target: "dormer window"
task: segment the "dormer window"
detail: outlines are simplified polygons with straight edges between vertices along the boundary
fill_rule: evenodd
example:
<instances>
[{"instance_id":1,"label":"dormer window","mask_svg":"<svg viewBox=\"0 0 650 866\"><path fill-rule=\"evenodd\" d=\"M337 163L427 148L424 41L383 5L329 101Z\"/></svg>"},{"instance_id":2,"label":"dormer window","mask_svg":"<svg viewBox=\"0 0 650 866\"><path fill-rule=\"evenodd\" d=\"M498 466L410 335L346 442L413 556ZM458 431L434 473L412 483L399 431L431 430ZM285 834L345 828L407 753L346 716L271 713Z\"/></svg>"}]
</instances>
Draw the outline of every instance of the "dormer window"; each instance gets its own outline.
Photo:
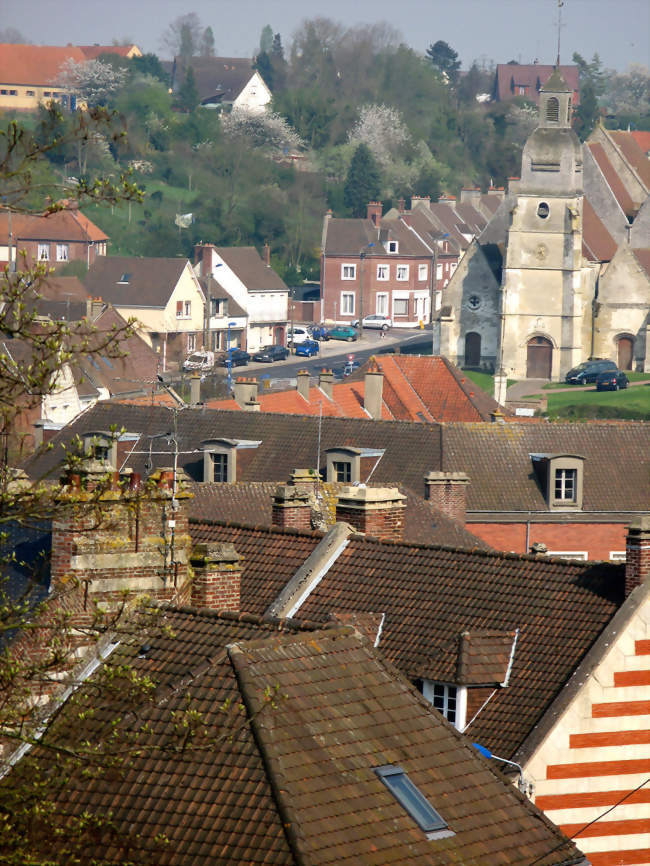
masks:
<instances>
[{"instance_id":1,"label":"dormer window","mask_svg":"<svg viewBox=\"0 0 650 866\"><path fill-rule=\"evenodd\" d=\"M201 443L204 454L204 482L225 483L234 483L236 479L236 455L237 441L228 439L216 439L214 440L206 440Z\"/></svg>"},{"instance_id":2,"label":"dormer window","mask_svg":"<svg viewBox=\"0 0 650 866\"><path fill-rule=\"evenodd\" d=\"M549 509L555 511L578 510L582 509L583 495L583 478L584 458L576 455L546 454L531 454L533 466Z\"/></svg>"},{"instance_id":3,"label":"dormer window","mask_svg":"<svg viewBox=\"0 0 650 866\"><path fill-rule=\"evenodd\" d=\"M344 447L343 448L329 449L326 453L326 478L328 482L335 482L349 484L359 483L360 479L360 459L361 453L360 449Z\"/></svg>"},{"instance_id":4,"label":"dormer window","mask_svg":"<svg viewBox=\"0 0 650 866\"><path fill-rule=\"evenodd\" d=\"M82 434L83 450L85 454L92 459L108 463L115 468L117 463L117 450L115 438L108 432L90 432Z\"/></svg>"},{"instance_id":5,"label":"dormer window","mask_svg":"<svg viewBox=\"0 0 650 866\"><path fill-rule=\"evenodd\" d=\"M446 683L436 682L426 679L416 679L415 685L425 698L453 725L461 731L465 728L467 700L467 689L463 686Z\"/></svg>"},{"instance_id":6,"label":"dormer window","mask_svg":"<svg viewBox=\"0 0 650 866\"><path fill-rule=\"evenodd\" d=\"M387 252L391 254L398 254L399 248L398 241L389 240L387 244Z\"/></svg>"}]
</instances>

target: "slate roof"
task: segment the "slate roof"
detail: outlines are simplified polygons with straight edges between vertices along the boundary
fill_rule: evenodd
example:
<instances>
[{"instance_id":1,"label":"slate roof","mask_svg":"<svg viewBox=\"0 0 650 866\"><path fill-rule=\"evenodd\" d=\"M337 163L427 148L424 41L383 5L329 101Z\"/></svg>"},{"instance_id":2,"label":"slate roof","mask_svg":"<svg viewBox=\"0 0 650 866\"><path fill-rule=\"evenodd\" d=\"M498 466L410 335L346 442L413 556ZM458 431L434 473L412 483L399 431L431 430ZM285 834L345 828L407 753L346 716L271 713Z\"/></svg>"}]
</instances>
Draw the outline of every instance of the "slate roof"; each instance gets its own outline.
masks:
<instances>
[{"instance_id":1,"label":"slate roof","mask_svg":"<svg viewBox=\"0 0 650 866\"><path fill-rule=\"evenodd\" d=\"M272 526L272 499L279 482L248 482L229 484L204 482L190 484L190 488L194 496L188 501L190 519L196 523L199 532L204 523L213 521L264 527ZM465 529L464 525L432 510L429 503L398 483L394 483L389 486L398 488L401 494L406 497L405 503L403 536L406 541L416 543L442 544L468 548L491 549L484 541ZM347 485L325 482L319 487L320 501L320 513L328 527L335 523L336 505L339 490ZM387 486L371 484L367 486Z\"/></svg>"},{"instance_id":2,"label":"slate roof","mask_svg":"<svg viewBox=\"0 0 650 866\"><path fill-rule=\"evenodd\" d=\"M199 866L232 863L324 866L328 864L424 864L446 866L452 862L518 864L531 857L544 866L584 863L577 848L459 735L350 627L303 631L210 612L167 608L126 628L105 667L119 675L120 664L153 682L153 692L125 698L121 689L95 691L93 678L74 695L45 735L49 742L73 744L80 740L122 746L127 757L102 774L72 769L63 789L56 785L61 765L46 748L37 747L11 771L5 790L33 774L41 792L38 770L51 782L45 788L53 801L54 823L84 812L110 818L92 838L92 855L106 863L155 861L160 866ZM429 840L373 771L386 763L400 765L440 814L454 835ZM48 855L75 851L74 834L69 832L45 840ZM182 722L188 708L201 715L194 738L184 744ZM88 856L89 843L76 852Z\"/></svg>"},{"instance_id":3,"label":"slate roof","mask_svg":"<svg viewBox=\"0 0 650 866\"><path fill-rule=\"evenodd\" d=\"M134 56L140 56L141 53L137 45L133 44L119 45L95 45L86 45L78 46L82 51L87 59L96 59L103 54L114 54L126 58L135 50Z\"/></svg>"},{"instance_id":4,"label":"slate roof","mask_svg":"<svg viewBox=\"0 0 650 866\"><path fill-rule=\"evenodd\" d=\"M469 729L469 736L507 758L524 740L623 601L624 566L619 564L572 562L550 558L385 541L354 535L295 615L325 623L333 612L385 614L379 649L408 676L446 682L504 682L514 631L520 629L508 687L499 690ZM241 609L261 616L319 543L321 534L203 523L191 527L195 541L231 542L243 558ZM459 637L464 632L477 633L479 650L470 662L473 672L458 679Z\"/></svg>"},{"instance_id":5,"label":"slate roof","mask_svg":"<svg viewBox=\"0 0 650 866\"><path fill-rule=\"evenodd\" d=\"M275 290L288 291L288 287L277 273L270 267L265 264L254 246L243 246L241 247L215 247L216 251L239 278L249 291L264 291Z\"/></svg>"},{"instance_id":6,"label":"slate roof","mask_svg":"<svg viewBox=\"0 0 650 866\"><path fill-rule=\"evenodd\" d=\"M99 256L84 277L84 283L89 294L100 297L116 306L165 308L188 262L185 258L149 258L106 256ZM123 275L129 275L128 282L121 282Z\"/></svg>"},{"instance_id":7,"label":"slate roof","mask_svg":"<svg viewBox=\"0 0 650 866\"><path fill-rule=\"evenodd\" d=\"M19 214L12 214L12 230L14 237L14 242L19 245L20 241L58 241L87 243L91 241L105 241L109 238L103 231L79 211L69 209L42 216ZM8 214L3 210L0 214L0 242L5 246L8 242ZM98 256L98 261L106 257Z\"/></svg>"}]
</instances>

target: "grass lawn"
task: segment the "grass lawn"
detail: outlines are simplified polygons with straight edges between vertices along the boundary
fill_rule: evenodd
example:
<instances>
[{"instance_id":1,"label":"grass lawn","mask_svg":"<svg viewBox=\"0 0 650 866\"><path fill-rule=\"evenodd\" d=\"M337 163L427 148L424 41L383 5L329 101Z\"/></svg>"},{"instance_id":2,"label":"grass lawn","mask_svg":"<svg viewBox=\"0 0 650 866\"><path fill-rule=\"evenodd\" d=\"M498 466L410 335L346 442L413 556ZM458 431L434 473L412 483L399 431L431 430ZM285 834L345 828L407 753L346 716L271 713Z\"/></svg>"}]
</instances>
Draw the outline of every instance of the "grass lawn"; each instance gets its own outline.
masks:
<instances>
[{"instance_id":1,"label":"grass lawn","mask_svg":"<svg viewBox=\"0 0 650 866\"><path fill-rule=\"evenodd\" d=\"M616 392L610 391L598 392L594 388L583 391L568 391L548 394L548 417L553 418L622 418L650 420L650 380L647 385L632 387Z\"/></svg>"},{"instance_id":2,"label":"grass lawn","mask_svg":"<svg viewBox=\"0 0 650 866\"><path fill-rule=\"evenodd\" d=\"M466 377L470 379L489 395L493 397L494 391L494 375L480 371L464 370L462 372ZM516 380L507 379L507 387L510 387Z\"/></svg>"},{"instance_id":3,"label":"grass lawn","mask_svg":"<svg viewBox=\"0 0 650 866\"><path fill-rule=\"evenodd\" d=\"M650 381L650 373L637 372L627 371L626 375L630 381ZM550 382L542 386L543 390L554 390L572 387L565 382Z\"/></svg>"}]
</instances>

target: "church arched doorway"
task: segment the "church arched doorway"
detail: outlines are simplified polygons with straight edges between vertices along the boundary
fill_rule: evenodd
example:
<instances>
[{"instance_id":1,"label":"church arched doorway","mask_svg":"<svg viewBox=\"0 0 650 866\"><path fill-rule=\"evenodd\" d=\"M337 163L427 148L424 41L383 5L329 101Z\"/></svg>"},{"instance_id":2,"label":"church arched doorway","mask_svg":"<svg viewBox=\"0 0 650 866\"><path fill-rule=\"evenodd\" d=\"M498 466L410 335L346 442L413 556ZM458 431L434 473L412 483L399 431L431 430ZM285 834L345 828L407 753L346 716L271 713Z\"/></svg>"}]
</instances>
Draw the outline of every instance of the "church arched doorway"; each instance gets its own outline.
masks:
<instances>
[{"instance_id":1,"label":"church arched doorway","mask_svg":"<svg viewBox=\"0 0 650 866\"><path fill-rule=\"evenodd\" d=\"M530 339L527 345L527 357L526 378L550 379L552 368L552 355L553 347L551 341L541 336L537 336Z\"/></svg>"},{"instance_id":2,"label":"church arched doorway","mask_svg":"<svg viewBox=\"0 0 650 866\"><path fill-rule=\"evenodd\" d=\"M633 360L634 341L632 337L628 336L620 336L617 341L617 358L618 368L621 370L632 370Z\"/></svg>"},{"instance_id":3,"label":"church arched doorway","mask_svg":"<svg viewBox=\"0 0 650 866\"><path fill-rule=\"evenodd\" d=\"M465 341L465 346L464 367L479 367L481 358L481 334L474 332L470 332L466 334Z\"/></svg>"}]
</instances>

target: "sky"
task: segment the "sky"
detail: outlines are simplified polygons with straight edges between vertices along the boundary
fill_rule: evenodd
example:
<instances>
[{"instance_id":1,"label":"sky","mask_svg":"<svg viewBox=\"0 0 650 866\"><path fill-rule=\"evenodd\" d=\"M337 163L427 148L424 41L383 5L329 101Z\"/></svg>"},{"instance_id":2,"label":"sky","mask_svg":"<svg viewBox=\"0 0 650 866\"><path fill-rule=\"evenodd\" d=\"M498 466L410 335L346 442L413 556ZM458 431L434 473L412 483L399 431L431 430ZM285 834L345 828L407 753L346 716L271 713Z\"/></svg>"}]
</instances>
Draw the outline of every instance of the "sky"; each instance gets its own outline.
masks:
<instances>
[{"instance_id":1,"label":"sky","mask_svg":"<svg viewBox=\"0 0 650 866\"><path fill-rule=\"evenodd\" d=\"M292 34L305 18L327 17L347 25L386 21L402 33L405 42L421 53L439 38L449 43L458 53L465 69L473 60L503 62L509 61L553 63L557 53L558 0L399 0L328 0L327 4L311 0L165 0L0 0L0 28L15 27L34 43L51 45L109 43L115 38L135 41L144 52L152 51L164 57L160 43L163 30L179 15L195 11L204 25L212 27L219 56L249 57L256 51L263 26L269 23L275 32L280 32L285 48L290 44ZM597 51L605 67L625 71L631 62L650 66L650 2L646 0L564 0L562 11L561 62L570 62L574 50L589 58Z\"/></svg>"}]
</instances>

